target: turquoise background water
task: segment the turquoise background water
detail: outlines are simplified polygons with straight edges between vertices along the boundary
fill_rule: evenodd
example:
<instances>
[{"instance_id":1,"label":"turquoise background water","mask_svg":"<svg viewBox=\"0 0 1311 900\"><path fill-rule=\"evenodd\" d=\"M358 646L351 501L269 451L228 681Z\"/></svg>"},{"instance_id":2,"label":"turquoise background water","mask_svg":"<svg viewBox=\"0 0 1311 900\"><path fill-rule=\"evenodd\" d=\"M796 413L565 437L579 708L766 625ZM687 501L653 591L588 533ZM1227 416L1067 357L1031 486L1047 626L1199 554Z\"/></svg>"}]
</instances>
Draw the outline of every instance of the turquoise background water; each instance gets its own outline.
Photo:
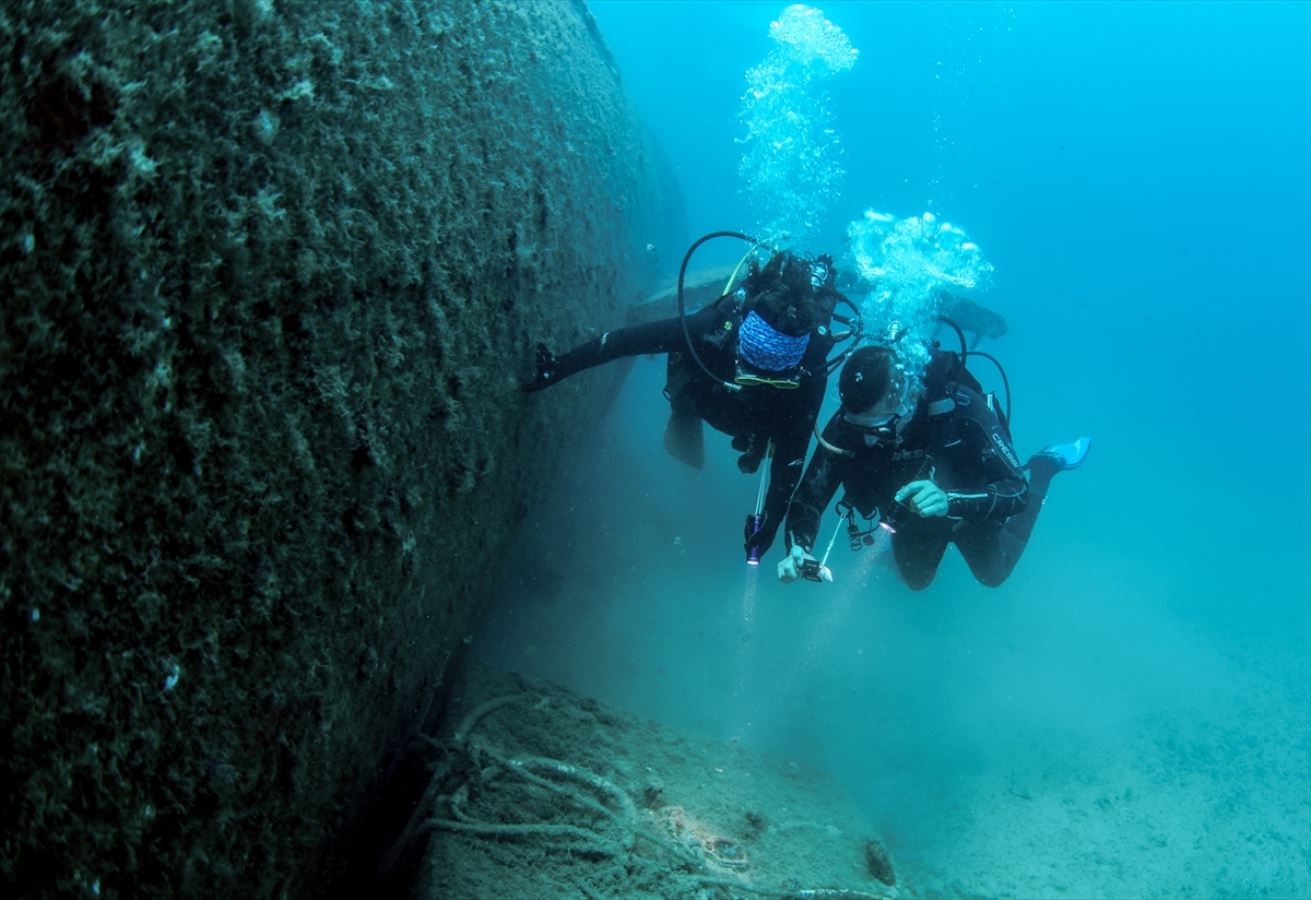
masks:
<instances>
[{"instance_id":1,"label":"turquoise background water","mask_svg":"<svg viewBox=\"0 0 1311 900\"><path fill-rule=\"evenodd\" d=\"M862 55L829 85L847 176L813 250L842 254L846 224L870 208L904 217L930 210L965 227L996 268L993 287L979 298L1008 318L1010 333L981 347L1003 358L1015 393L1015 441L1021 455L1086 432L1097 439L1086 467L1057 478L1025 558L1001 589L980 588L953 550L930 591L911 595L876 551L834 550L835 586L779 585L770 577L777 546L756 579L741 565L740 528L758 485L737 473L726 439L711 439L706 470L694 473L663 455L663 360L638 360L607 420L581 429L554 503L532 513L491 623L475 642L492 662L567 682L632 710L766 748L834 775L859 797L895 852L932 889L1049 896L1305 896L1311 892L1311 444L1311 53L1311 5L1304 3L822 3ZM750 228L756 215L737 175L744 72L771 51L768 27L784 4L647 2L589 3L628 87L683 183L691 239L714 228ZM660 248L663 262L676 263L685 248Z\"/></svg>"}]
</instances>

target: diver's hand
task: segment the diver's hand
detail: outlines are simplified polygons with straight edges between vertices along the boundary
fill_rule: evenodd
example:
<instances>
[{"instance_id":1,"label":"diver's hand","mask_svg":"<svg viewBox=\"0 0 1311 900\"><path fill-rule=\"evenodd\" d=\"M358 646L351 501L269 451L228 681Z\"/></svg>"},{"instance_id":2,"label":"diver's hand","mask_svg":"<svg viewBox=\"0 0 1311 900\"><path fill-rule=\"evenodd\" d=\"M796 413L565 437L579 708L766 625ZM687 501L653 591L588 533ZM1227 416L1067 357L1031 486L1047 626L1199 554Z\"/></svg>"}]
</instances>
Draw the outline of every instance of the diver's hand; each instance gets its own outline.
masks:
<instances>
[{"instance_id":1,"label":"diver's hand","mask_svg":"<svg viewBox=\"0 0 1311 900\"><path fill-rule=\"evenodd\" d=\"M788 555L783 558L778 564L777 569L778 579L785 584L789 584L799 579L801 567L806 555L803 549L798 545L794 545Z\"/></svg>"},{"instance_id":2,"label":"diver's hand","mask_svg":"<svg viewBox=\"0 0 1311 900\"><path fill-rule=\"evenodd\" d=\"M903 504L918 516L925 518L945 516L948 511L948 499L946 493L931 480L917 480L909 483L901 488L894 497L896 501Z\"/></svg>"},{"instance_id":3,"label":"diver's hand","mask_svg":"<svg viewBox=\"0 0 1311 900\"><path fill-rule=\"evenodd\" d=\"M731 444L735 450L744 451L737 461L738 468L744 474L754 474L758 469L767 449L768 441L762 440L753 434L735 436Z\"/></svg>"},{"instance_id":4,"label":"diver's hand","mask_svg":"<svg viewBox=\"0 0 1311 900\"><path fill-rule=\"evenodd\" d=\"M536 373L533 379L520 387L523 392L533 392L538 391L553 384L558 380L555 376L555 371L557 364L557 359L545 344L539 343L536 349Z\"/></svg>"},{"instance_id":5,"label":"diver's hand","mask_svg":"<svg viewBox=\"0 0 1311 900\"><path fill-rule=\"evenodd\" d=\"M778 563L777 571L779 580L785 584L792 583L802 577L802 572L807 561L817 565L817 561L803 550L799 545L794 545L788 555ZM822 582L832 583L833 579L831 571L826 566L818 565L817 569L819 578Z\"/></svg>"}]
</instances>

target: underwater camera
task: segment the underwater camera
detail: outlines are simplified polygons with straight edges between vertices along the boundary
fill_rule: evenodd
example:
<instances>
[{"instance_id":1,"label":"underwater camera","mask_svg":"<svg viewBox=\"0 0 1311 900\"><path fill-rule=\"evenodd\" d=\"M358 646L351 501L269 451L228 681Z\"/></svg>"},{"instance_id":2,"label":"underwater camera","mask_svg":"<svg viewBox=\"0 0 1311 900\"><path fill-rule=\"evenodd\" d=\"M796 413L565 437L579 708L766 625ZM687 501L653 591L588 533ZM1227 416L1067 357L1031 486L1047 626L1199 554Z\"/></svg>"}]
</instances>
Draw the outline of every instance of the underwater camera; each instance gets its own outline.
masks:
<instances>
[{"instance_id":1,"label":"underwater camera","mask_svg":"<svg viewBox=\"0 0 1311 900\"><path fill-rule=\"evenodd\" d=\"M821 575L823 567L819 560L807 557L803 559L800 568L800 574L805 579L816 582L821 582L824 580Z\"/></svg>"}]
</instances>

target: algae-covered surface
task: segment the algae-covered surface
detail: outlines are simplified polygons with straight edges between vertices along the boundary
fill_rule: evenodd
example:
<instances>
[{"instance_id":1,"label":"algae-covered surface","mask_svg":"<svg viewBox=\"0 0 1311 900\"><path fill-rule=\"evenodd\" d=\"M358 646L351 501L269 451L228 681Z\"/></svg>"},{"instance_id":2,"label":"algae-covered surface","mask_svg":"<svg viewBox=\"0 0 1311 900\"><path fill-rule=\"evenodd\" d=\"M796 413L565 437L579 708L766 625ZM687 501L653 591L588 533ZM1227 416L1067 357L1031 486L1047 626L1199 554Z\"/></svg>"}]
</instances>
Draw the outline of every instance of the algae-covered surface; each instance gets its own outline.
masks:
<instances>
[{"instance_id":1,"label":"algae-covered surface","mask_svg":"<svg viewBox=\"0 0 1311 900\"><path fill-rule=\"evenodd\" d=\"M586 8L569 2L282 3L265 0L28 0L0 4L0 299L0 808L0 894L32 896L317 896L336 879L362 808L442 694L442 675L486 592L476 570L455 564L473 534L493 552L541 494L569 422L594 417L607 398L609 372L531 404L517 390L538 339L568 346L642 294L642 251L657 223L653 160Z\"/></svg>"},{"instance_id":2,"label":"algae-covered surface","mask_svg":"<svg viewBox=\"0 0 1311 900\"><path fill-rule=\"evenodd\" d=\"M798 763L642 719L560 687L481 666L469 666L458 683L443 735L433 739L434 775L427 797L416 813L412 835L427 834L431 843L414 896L434 898L536 897L721 898L738 897L899 897L894 864L862 815L831 781Z\"/></svg>"}]
</instances>

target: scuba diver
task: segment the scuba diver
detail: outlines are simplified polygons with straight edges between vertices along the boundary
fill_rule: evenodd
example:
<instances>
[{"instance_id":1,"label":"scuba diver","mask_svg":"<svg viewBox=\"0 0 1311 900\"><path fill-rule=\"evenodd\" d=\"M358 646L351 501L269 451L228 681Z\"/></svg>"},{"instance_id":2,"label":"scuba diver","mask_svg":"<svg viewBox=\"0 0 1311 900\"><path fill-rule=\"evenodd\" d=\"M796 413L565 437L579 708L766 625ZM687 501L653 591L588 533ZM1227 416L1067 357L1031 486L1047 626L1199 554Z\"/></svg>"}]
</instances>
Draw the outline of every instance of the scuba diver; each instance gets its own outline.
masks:
<instances>
[{"instance_id":1,"label":"scuba diver","mask_svg":"<svg viewBox=\"0 0 1311 900\"><path fill-rule=\"evenodd\" d=\"M963 332L961 354L934 348L919 380L906 370L896 349L896 327L889 345L868 345L852 352L839 377L840 409L828 423L791 503L787 519L788 554L778 565L778 578L786 584L801 578L832 582L827 560L833 540L821 561L812 555L822 514L841 485L846 491L837 508L853 551L872 543L880 528L889 532L894 557L903 582L915 592L931 584L949 542L957 545L978 582L994 588L1006 580L1023 553L1055 473L1081 466L1090 448L1091 438L1051 445L1020 464L1009 435L1009 409L1001 411L994 395L986 393L964 366L967 356L983 354L966 350Z\"/></svg>"},{"instance_id":2,"label":"scuba diver","mask_svg":"<svg viewBox=\"0 0 1311 900\"><path fill-rule=\"evenodd\" d=\"M830 256L807 258L785 251L775 252L762 268L753 260L741 286L691 314L684 313L682 282L691 255L702 241L718 236L735 236L759 243L739 233L719 232L704 236L689 249L679 276L679 316L608 332L557 357L539 344L535 377L522 388L532 393L581 371L626 356L668 353L665 395L672 407L664 438L667 450L677 459L699 469L703 463L702 421L731 436L741 472L754 473L767 453L772 453L767 494L758 499L755 514L748 516L744 548L748 563L755 565L773 541L801 472L830 373L840 363L827 358L837 339L830 330L830 320L852 321L833 314L837 301L849 302L835 287L836 273Z\"/></svg>"}]
</instances>

